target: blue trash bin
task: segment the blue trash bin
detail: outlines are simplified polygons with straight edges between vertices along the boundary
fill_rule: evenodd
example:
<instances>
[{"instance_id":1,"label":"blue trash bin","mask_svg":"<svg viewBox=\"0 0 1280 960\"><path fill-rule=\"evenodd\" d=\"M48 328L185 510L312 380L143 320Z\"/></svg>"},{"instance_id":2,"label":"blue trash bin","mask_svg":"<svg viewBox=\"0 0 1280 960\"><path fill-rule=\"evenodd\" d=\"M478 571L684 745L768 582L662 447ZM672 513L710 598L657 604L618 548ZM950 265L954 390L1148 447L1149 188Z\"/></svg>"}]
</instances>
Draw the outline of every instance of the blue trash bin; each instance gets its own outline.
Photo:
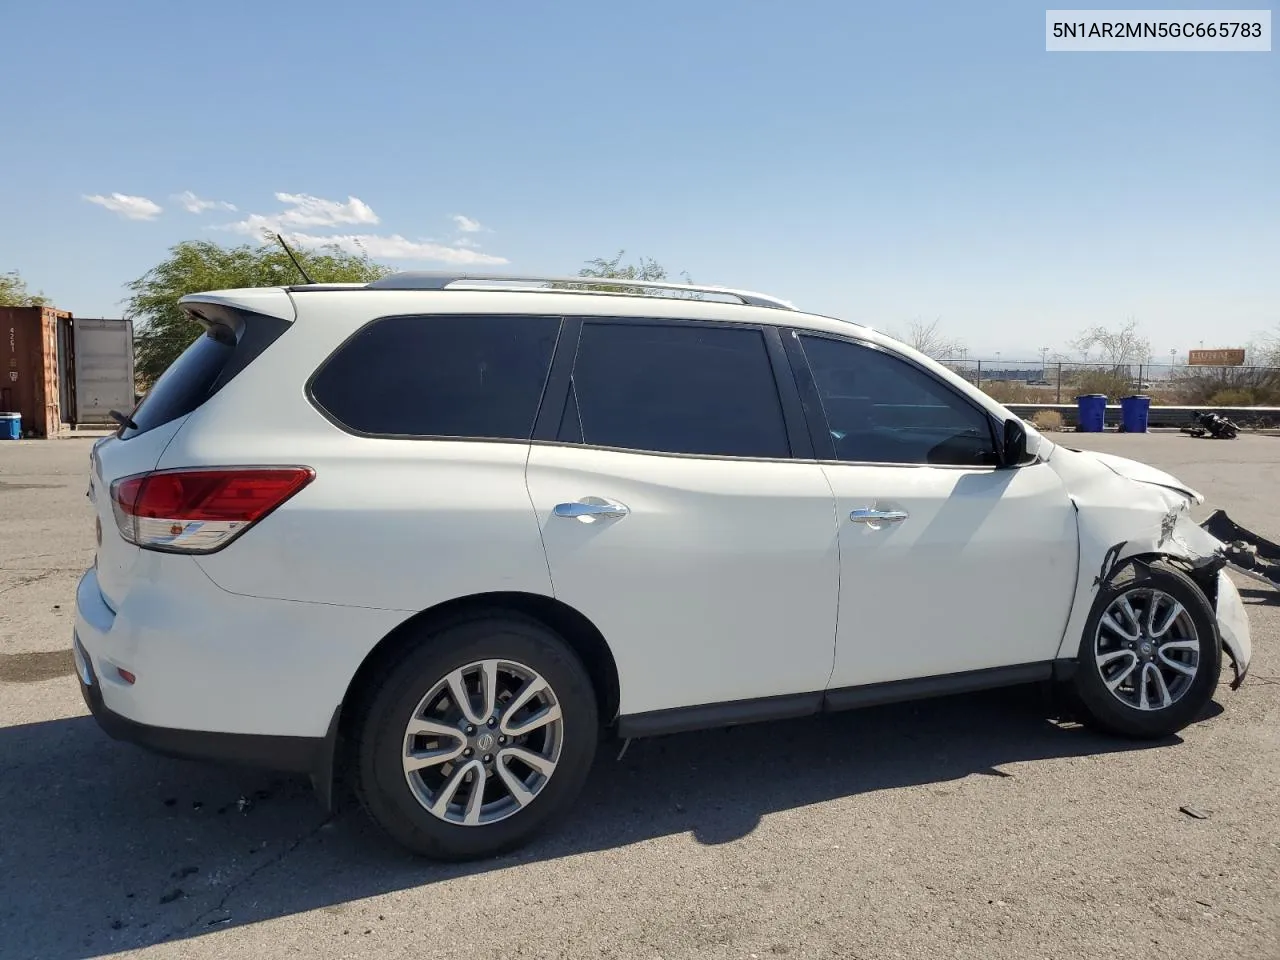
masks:
<instances>
[{"instance_id":1,"label":"blue trash bin","mask_svg":"<svg viewBox=\"0 0 1280 960\"><path fill-rule=\"evenodd\" d=\"M1148 431L1148 427L1150 400L1148 396L1139 395L1121 398L1121 428L1124 433L1144 433Z\"/></svg>"},{"instance_id":2,"label":"blue trash bin","mask_svg":"<svg viewBox=\"0 0 1280 960\"><path fill-rule=\"evenodd\" d=\"M1078 407L1079 423L1078 429L1082 432L1103 432L1105 425L1105 418L1107 399L1107 395L1091 394L1076 397Z\"/></svg>"},{"instance_id":3,"label":"blue trash bin","mask_svg":"<svg viewBox=\"0 0 1280 960\"><path fill-rule=\"evenodd\" d=\"M13 412L0 412L0 440L21 440L21 413Z\"/></svg>"}]
</instances>

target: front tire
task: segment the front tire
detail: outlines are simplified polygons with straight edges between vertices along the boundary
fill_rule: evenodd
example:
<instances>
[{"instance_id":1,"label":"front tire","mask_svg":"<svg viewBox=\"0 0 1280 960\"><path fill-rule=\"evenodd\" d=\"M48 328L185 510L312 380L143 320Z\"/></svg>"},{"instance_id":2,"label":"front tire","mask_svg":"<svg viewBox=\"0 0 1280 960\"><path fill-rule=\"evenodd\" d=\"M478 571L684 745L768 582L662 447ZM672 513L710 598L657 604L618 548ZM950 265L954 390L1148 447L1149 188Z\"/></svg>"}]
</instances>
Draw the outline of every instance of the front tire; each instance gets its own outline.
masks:
<instances>
[{"instance_id":1,"label":"front tire","mask_svg":"<svg viewBox=\"0 0 1280 960\"><path fill-rule=\"evenodd\" d=\"M1074 686L1088 724L1115 735L1146 739L1165 738L1183 729L1199 717L1215 691L1221 671L1221 652L1214 610L1201 589L1186 573L1166 561L1131 561L1100 589L1081 641Z\"/></svg>"},{"instance_id":2,"label":"front tire","mask_svg":"<svg viewBox=\"0 0 1280 960\"><path fill-rule=\"evenodd\" d=\"M370 682L358 724L355 763L357 793L367 813L399 844L418 854L444 860L466 860L492 856L520 846L574 803L589 774L598 739L597 705L588 673L567 643L540 623L514 615L493 615L460 623L432 632Z\"/></svg>"}]
</instances>

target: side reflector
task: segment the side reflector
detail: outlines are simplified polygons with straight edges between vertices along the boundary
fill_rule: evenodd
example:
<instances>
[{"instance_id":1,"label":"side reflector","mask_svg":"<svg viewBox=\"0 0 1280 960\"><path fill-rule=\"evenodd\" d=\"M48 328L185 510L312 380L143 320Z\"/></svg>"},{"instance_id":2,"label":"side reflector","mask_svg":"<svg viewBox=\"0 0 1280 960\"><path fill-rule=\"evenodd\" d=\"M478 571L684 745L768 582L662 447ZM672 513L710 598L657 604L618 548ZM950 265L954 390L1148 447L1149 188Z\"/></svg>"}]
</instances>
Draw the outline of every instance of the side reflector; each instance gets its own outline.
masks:
<instances>
[{"instance_id":1,"label":"side reflector","mask_svg":"<svg viewBox=\"0 0 1280 960\"><path fill-rule=\"evenodd\" d=\"M114 513L122 538L141 547L172 552L207 553L222 548L314 480L314 471L306 467L272 467L158 471L124 478L112 484L111 491Z\"/></svg>"}]
</instances>

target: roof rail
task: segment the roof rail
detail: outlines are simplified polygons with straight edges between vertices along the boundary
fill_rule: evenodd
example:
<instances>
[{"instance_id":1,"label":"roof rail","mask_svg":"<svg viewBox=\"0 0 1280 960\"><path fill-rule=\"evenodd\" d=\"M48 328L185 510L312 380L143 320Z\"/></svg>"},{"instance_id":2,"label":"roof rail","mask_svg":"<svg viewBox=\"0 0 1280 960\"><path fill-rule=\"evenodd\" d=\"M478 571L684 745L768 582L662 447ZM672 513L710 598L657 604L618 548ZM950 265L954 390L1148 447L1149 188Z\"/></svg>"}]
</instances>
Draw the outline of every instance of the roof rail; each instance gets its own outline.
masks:
<instances>
[{"instance_id":1,"label":"roof rail","mask_svg":"<svg viewBox=\"0 0 1280 960\"><path fill-rule=\"evenodd\" d=\"M454 287L464 287L492 283L555 284L549 289L587 292L583 288L608 286L663 290L683 293L712 294L734 298L744 305L779 309L796 310L795 306L789 302L764 294L728 288L620 278L560 277L463 273L444 271L407 271L390 275L364 285L367 290L444 290Z\"/></svg>"}]
</instances>

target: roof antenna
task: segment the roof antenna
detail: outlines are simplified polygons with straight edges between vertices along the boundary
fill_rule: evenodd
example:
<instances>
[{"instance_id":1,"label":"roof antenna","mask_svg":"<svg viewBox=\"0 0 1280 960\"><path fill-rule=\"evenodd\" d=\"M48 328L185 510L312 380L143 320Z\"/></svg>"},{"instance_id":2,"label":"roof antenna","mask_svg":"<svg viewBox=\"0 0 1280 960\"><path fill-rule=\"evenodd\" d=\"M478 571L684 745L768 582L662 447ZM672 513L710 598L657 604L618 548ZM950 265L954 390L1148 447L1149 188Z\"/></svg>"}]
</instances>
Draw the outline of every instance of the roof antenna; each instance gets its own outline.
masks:
<instances>
[{"instance_id":1,"label":"roof antenna","mask_svg":"<svg viewBox=\"0 0 1280 960\"><path fill-rule=\"evenodd\" d=\"M274 235L283 248L307 284L315 284L315 282L307 273L300 262L279 232Z\"/></svg>"}]
</instances>

